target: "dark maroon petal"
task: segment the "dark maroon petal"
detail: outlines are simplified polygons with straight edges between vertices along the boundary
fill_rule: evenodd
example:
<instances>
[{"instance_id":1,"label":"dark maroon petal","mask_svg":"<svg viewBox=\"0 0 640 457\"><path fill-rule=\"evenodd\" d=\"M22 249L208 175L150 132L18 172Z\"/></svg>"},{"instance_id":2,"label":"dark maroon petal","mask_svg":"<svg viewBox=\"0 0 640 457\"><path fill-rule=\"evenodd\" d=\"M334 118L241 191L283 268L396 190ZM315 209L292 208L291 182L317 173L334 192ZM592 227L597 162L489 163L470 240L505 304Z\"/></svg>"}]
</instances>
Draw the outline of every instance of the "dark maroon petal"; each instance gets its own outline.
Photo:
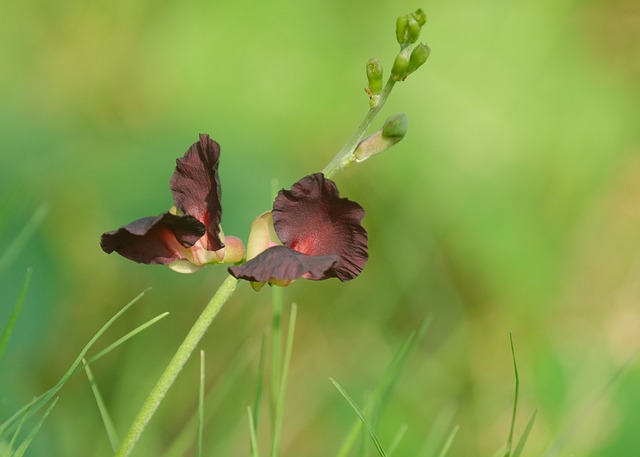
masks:
<instances>
[{"instance_id":1,"label":"dark maroon petal","mask_svg":"<svg viewBox=\"0 0 640 457\"><path fill-rule=\"evenodd\" d=\"M101 247L106 253L117 252L121 255L138 263L151 264L168 264L182 257L180 253L183 249L191 247L201 238L205 231L203 224L192 216L179 216L169 213L164 213L157 217L144 217L114 231L104 233L101 238Z\"/></svg>"},{"instance_id":2,"label":"dark maroon petal","mask_svg":"<svg viewBox=\"0 0 640 457\"><path fill-rule=\"evenodd\" d=\"M254 258L239 266L230 267L229 271L235 278L258 282L291 281L304 276L308 279L319 280L333 276L327 273L332 272L334 266L339 260L338 255L308 256L285 246L273 246Z\"/></svg>"},{"instance_id":3,"label":"dark maroon petal","mask_svg":"<svg viewBox=\"0 0 640 457\"><path fill-rule=\"evenodd\" d=\"M338 190L334 182L317 173L303 178L292 186L291 190L281 190L275 200L272 212L275 230L282 243L299 252L313 256L334 254L339 256L339 261L327 276L336 277L343 281L352 279L360 274L368 258L368 240L367 233L361 224L365 213L363 208L358 204L345 198L340 198Z\"/></svg>"},{"instance_id":4,"label":"dark maroon petal","mask_svg":"<svg viewBox=\"0 0 640 457\"><path fill-rule=\"evenodd\" d=\"M201 134L199 142L193 144L182 158L176 160L176 167L170 183L171 188L176 206L183 214L193 216L205 225L207 237L206 249L213 251L221 249L224 245L219 238L222 209L221 204L221 192L218 174L218 167L220 151L220 145L205 134Z\"/></svg>"}]
</instances>

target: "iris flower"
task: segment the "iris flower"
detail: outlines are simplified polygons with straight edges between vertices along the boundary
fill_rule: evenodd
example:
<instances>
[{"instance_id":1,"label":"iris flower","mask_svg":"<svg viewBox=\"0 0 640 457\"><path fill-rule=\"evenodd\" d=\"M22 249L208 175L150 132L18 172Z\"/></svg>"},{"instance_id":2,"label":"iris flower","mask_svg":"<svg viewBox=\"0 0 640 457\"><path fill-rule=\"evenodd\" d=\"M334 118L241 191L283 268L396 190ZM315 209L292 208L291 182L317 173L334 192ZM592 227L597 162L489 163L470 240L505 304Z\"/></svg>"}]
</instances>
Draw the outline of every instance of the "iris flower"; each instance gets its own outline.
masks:
<instances>
[{"instance_id":1,"label":"iris flower","mask_svg":"<svg viewBox=\"0 0 640 457\"><path fill-rule=\"evenodd\" d=\"M301 277L313 280L336 278L342 281L350 280L361 274L368 257L368 242L367 233L361 224L365 210L358 204L340 196L335 183L319 172L305 177L294 184L290 190L281 190L277 196L271 211L256 218L249 237L246 262L229 268L230 274L239 279L249 280L256 290L266 283L283 286ZM220 227L222 213L218 172L220 145L204 133L198 142L192 145L182 158L178 159L170 184L175 204L174 208L155 217L145 217L120 228L103 234L100 247L107 253L116 252L129 259L143 264L165 264L179 272L190 273L209 263L241 263L245 257L244 246L238 238L224 235Z\"/></svg>"},{"instance_id":2,"label":"iris flower","mask_svg":"<svg viewBox=\"0 0 640 457\"><path fill-rule=\"evenodd\" d=\"M238 238L224 235L220 227L222 211L220 199L221 195L218 173L220 145L205 134L201 134L198 142L190 147L183 157L176 160L176 167L170 182L170 186L175 204L174 208L155 217L147 217L139 219L116 230L104 233L101 238L101 247L106 253L116 252L133 261L145 264L165 264L177 271L187 273L195 271L209 263L237 263L244 257L244 246Z\"/></svg>"}]
</instances>

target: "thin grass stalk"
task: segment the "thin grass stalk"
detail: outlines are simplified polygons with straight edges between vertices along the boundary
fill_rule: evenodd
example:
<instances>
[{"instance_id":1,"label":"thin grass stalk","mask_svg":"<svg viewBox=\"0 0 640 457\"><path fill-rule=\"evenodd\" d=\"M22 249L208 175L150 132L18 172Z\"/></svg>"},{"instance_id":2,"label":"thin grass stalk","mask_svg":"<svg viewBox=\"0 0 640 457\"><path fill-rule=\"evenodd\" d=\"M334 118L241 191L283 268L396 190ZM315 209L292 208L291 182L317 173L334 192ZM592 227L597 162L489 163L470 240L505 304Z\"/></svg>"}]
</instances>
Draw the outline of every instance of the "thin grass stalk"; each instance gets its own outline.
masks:
<instances>
[{"instance_id":1,"label":"thin grass stalk","mask_svg":"<svg viewBox=\"0 0 640 457\"><path fill-rule=\"evenodd\" d=\"M517 409L519 392L519 377L516 360L512 332L509 333L510 344L512 355L514 371L515 381L515 388L514 401L511 421L509 433L506 445L505 457L509 457L511 453L513 438L515 423L517 413Z\"/></svg>"},{"instance_id":2,"label":"thin grass stalk","mask_svg":"<svg viewBox=\"0 0 640 457\"><path fill-rule=\"evenodd\" d=\"M27 268L23 282L23 285L19 296L14 307L0 339L0 360L2 360L6 346L10 338L16 323L21 313L22 308L30 282L32 272L32 268Z\"/></svg>"},{"instance_id":3,"label":"thin grass stalk","mask_svg":"<svg viewBox=\"0 0 640 457\"><path fill-rule=\"evenodd\" d=\"M456 425L451 432L448 437L442 448L441 452L439 453L438 457L446 457L449 451L457 433L459 430L459 425Z\"/></svg>"},{"instance_id":4,"label":"thin grass stalk","mask_svg":"<svg viewBox=\"0 0 640 457\"><path fill-rule=\"evenodd\" d=\"M205 427L217 412L221 404L235 386L237 381L241 375L247 368L249 364L249 360L244 349L236 350L237 355L232 361L229 368L215 385L211 386L205 397L205 402L207 406L205 413L204 421ZM184 425L178 435L172 442L167 450L163 453L163 457L181 457L187 454L189 447L192 446L192 431L197 425L198 418L195 412Z\"/></svg>"},{"instance_id":5,"label":"thin grass stalk","mask_svg":"<svg viewBox=\"0 0 640 457\"><path fill-rule=\"evenodd\" d=\"M42 425L58 401L59 397L56 397L49 406L40 419L32 429L27 437L21 444L13 455L12 457L22 457L26 451L40 429Z\"/></svg>"},{"instance_id":6,"label":"thin grass stalk","mask_svg":"<svg viewBox=\"0 0 640 457\"><path fill-rule=\"evenodd\" d=\"M197 457L202 457L203 445L204 414L205 381L205 351L201 349L200 354L200 376L199 391L198 414L197 441Z\"/></svg>"},{"instance_id":7,"label":"thin grass stalk","mask_svg":"<svg viewBox=\"0 0 640 457\"><path fill-rule=\"evenodd\" d=\"M386 453L373 429L362 411L355 402L340 385L335 379L330 378L330 380L349 404L356 414L360 419L367 430L378 452L381 457L387 457Z\"/></svg>"},{"instance_id":8,"label":"thin grass stalk","mask_svg":"<svg viewBox=\"0 0 640 457\"><path fill-rule=\"evenodd\" d=\"M285 354L278 395L278 402L276 406L273 441L272 442L271 457L279 457L282 428L284 409L284 403L287 384L287 380L290 364L293 347L297 312L297 307L294 303L291 307L287 338L285 348Z\"/></svg>"},{"instance_id":9,"label":"thin grass stalk","mask_svg":"<svg viewBox=\"0 0 640 457\"><path fill-rule=\"evenodd\" d=\"M258 444L256 431L255 426L256 420L252 413L251 407L247 407L248 415L250 436L251 452L251 457L259 457L259 448Z\"/></svg>"},{"instance_id":10,"label":"thin grass stalk","mask_svg":"<svg viewBox=\"0 0 640 457\"><path fill-rule=\"evenodd\" d=\"M282 288L278 287L272 287L272 328L271 361L271 377L270 394L271 416L271 425L275 425L276 412L279 401L279 391L281 380L281 320L283 304L283 295Z\"/></svg>"},{"instance_id":11,"label":"thin grass stalk","mask_svg":"<svg viewBox=\"0 0 640 457\"><path fill-rule=\"evenodd\" d=\"M99 410L112 450L112 452L116 452L119 446L119 439L114 425L105 403L96 382L91 369L86 360L84 358L82 362Z\"/></svg>"}]
</instances>

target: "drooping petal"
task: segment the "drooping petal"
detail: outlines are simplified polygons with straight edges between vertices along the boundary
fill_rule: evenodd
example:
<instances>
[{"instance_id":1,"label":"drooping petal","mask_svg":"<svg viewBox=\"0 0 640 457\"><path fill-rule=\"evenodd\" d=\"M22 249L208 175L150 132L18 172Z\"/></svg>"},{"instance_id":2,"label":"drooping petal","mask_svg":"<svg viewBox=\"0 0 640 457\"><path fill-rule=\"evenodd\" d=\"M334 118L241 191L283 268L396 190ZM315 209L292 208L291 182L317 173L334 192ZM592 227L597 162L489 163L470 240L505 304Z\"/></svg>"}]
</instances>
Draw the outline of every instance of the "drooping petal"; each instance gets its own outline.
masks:
<instances>
[{"instance_id":1,"label":"drooping petal","mask_svg":"<svg viewBox=\"0 0 640 457\"><path fill-rule=\"evenodd\" d=\"M343 281L352 279L360 274L368 258L368 236L361 223L365 213L363 208L358 204L345 198L340 198L336 184L318 173L303 178L293 185L291 190L281 190L275 200L272 213L275 230L283 244L301 253L313 256L338 255L340 260L322 279L336 277Z\"/></svg>"},{"instance_id":2,"label":"drooping petal","mask_svg":"<svg viewBox=\"0 0 640 457\"><path fill-rule=\"evenodd\" d=\"M326 278L328 273L332 271L334 266L340 260L338 255L329 255L311 256L303 254L285 246L273 246L242 265L230 267L229 271L235 278L258 282L269 282L282 285L304 276L309 279L317 280Z\"/></svg>"},{"instance_id":3,"label":"drooping petal","mask_svg":"<svg viewBox=\"0 0 640 457\"><path fill-rule=\"evenodd\" d=\"M106 253L117 252L124 257L139 263L150 264L168 264L182 257L183 250L192 246L205 234L204 225L192 216L179 216L166 212L157 217L144 217L116 230L104 233L101 238L101 247Z\"/></svg>"},{"instance_id":4,"label":"drooping petal","mask_svg":"<svg viewBox=\"0 0 640 457\"><path fill-rule=\"evenodd\" d=\"M206 230L207 240L205 244L207 250L216 251L224 247L219 236L222 211L221 204L221 192L218 174L218 167L220 151L220 145L205 134L201 134L198 142L193 144L182 158L176 159L176 167L171 179L170 184L176 206L182 214L193 216L204 224Z\"/></svg>"}]
</instances>

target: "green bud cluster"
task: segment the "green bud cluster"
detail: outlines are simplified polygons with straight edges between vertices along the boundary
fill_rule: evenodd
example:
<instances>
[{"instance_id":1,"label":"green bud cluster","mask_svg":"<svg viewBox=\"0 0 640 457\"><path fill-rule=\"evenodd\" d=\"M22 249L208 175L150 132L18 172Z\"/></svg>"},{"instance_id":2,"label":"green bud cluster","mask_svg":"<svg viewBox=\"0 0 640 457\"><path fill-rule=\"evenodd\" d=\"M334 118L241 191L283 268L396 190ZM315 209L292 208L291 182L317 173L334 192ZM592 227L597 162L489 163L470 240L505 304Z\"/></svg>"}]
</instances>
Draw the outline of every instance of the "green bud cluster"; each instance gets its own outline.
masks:
<instances>
[{"instance_id":1,"label":"green bud cluster","mask_svg":"<svg viewBox=\"0 0 640 457\"><path fill-rule=\"evenodd\" d=\"M421 8L412 13L399 16L396 22L396 37L401 49L394 62L391 73L391 77L396 81L403 81L410 74L418 69L428 59L430 52L430 48L425 44L421 43L412 47L419 39L421 28L426 22L426 15Z\"/></svg>"},{"instance_id":2,"label":"green bud cluster","mask_svg":"<svg viewBox=\"0 0 640 457\"><path fill-rule=\"evenodd\" d=\"M421 9L417 9L414 13L400 15L396 21L396 38L400 46L400 51L393 62L390 81L395 82L404 80L426 62L430 54L430 48L424 43L417 43L420 36L421 28L425 25L427 20L426 13ZM368 86L365 90L369 96L371 107L375 106L383 89L383 69L381 64L376 58L370 58L366 66L366 73L368 81Z\"/></svg>"},{"instance_id":3,"label":"green bud cluster","mask_svg":"<svg viewBox=\"0 0 640 457\"><path fill-rule=\"evenodd\" d=\"M396 25L396 38L401 47L405 47L417 41L419 37L421 28L426 22L426 14L421 8L412 13L402 15L397 18Z\"/></svg>"}]
</instances>

